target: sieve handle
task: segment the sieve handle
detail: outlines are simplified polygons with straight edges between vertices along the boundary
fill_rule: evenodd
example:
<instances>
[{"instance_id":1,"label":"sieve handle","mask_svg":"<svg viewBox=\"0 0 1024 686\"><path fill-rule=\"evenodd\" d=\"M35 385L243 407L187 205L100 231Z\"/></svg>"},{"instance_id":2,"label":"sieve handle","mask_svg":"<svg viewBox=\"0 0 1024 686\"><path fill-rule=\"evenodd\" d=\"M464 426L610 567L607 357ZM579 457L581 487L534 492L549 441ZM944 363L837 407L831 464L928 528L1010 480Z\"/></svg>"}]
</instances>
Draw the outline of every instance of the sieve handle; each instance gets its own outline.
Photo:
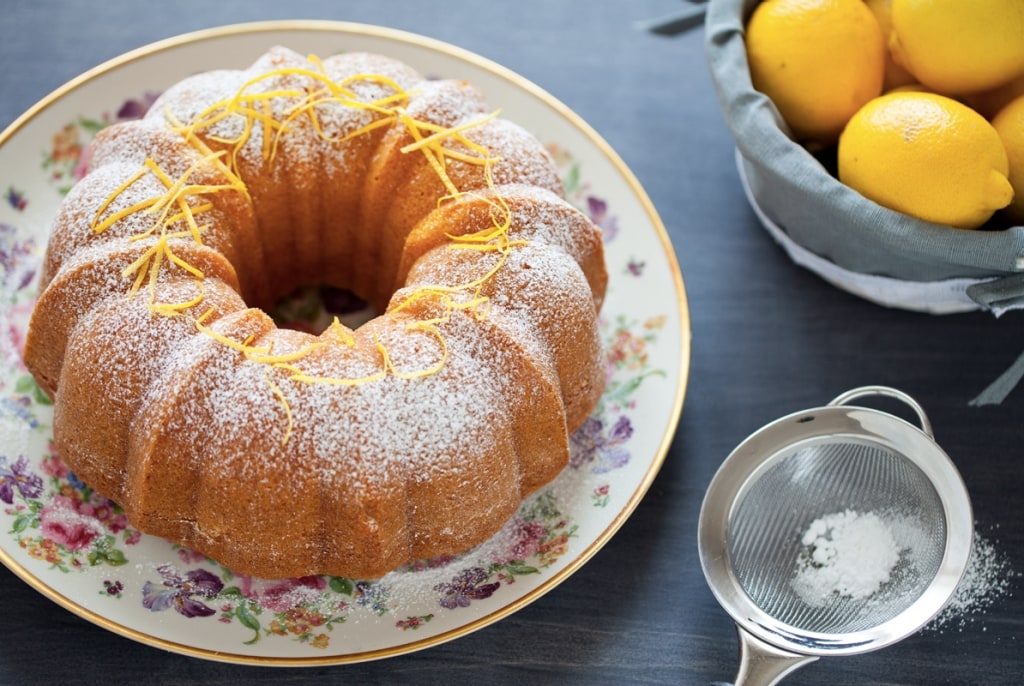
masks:
<instances>
[{"instance_id":1,"label":"sieve handle","mask_svg":"<svg viewBox=\"0 0 1024 686\"><path fill-rule=\"evenodd\" d=\"M799 654L778 648L756 637L744 629L737 626L740 646L740 664L735 680L735 686L774 686L781 682L783 678L799 668L818 659L816 656Z\"/></svg>"},{"instance_id":2,"label":"sieve handle","mask_svg":"<svg viewBox=\"0 0 1024 686\"><path fill-rule=\"evenodd\" d=\"M919 403L906 393L890 387L882 386L865 386L852 389L838 396L830 402L828 406L844 405L857 398L867 396L878 395L896 399L903 402L911 407L917 415L923 432L934 440L934 436L931 424L924 410Z\"/></svg>"}]
</instances>

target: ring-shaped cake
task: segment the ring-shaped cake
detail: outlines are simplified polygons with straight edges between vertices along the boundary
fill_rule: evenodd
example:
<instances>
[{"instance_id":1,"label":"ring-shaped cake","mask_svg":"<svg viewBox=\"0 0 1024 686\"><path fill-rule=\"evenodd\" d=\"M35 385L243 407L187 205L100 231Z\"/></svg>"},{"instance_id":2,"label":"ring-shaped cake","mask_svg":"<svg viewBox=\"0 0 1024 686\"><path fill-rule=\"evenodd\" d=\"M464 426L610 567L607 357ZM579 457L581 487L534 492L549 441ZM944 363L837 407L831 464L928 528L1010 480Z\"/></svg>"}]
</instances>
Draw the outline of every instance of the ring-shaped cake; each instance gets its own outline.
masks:
<instances>
[{"instance_id":1,"label":"ring-shaped cake","mask_svg":"<svg viewBox=\"0 0 1024 686\"><path fill-rule=\"evenodd\" d=\"M413 560L460 553L493 535L529 494L554 478L568 462L568 437L593 410L606 382L597 320L607 281L600 230L566 201L551 157L535 137L491 111L473 85L425 78L399 60L349 52L321 59L274 47L246 70L214 71L189 77L163 93L143 119L104 128L91 145L88 173L66 196L52 229L25 350L25 363L54 402L54 447L80 479L124 508L133 526L201 552L239 573L272 578L321 574L371 579ZM264 311L280 297L305 284L351 289L381 314L353 330L336 321L318 335L278 327Z\"/></svg>"}]
</instances>

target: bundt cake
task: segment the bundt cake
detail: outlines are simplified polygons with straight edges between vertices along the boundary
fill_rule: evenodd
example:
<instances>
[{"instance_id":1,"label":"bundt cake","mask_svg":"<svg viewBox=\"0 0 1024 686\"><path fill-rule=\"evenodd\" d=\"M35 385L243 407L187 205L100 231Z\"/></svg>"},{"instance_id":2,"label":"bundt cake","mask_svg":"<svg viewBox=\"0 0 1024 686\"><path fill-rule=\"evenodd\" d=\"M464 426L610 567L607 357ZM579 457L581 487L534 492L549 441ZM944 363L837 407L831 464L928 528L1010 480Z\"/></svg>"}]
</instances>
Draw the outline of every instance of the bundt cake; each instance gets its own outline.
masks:
<instances>
[{"instance_id":1,"label":"bundt cake","mask_svg":"<svg viewBox=\"0 0 1024 686\"><path fill-rule=\"evenodd\" d=\"M496 533L528 494L556 477L568 461L568 436L592 413L606 380L596 320L607 282L600 231L566 200L551 157L533 136L489 110L478 90L466 82L426 79L398 60L353 52L321 59L274 47L246 70L218 70L187 78L163 93L143 119L102 129L92 145L88 174L67 194L53 225L25 350L25 362L54 403L54 445L79 478L123 507L133 526L201 552L240 573L271 578L320 574L372 579L412 560L461 553ZM276 326L264 310L298 286L333 285L361 295L380 315L354 330L335 322L318 336Z\"/></svg>"}]
</instances>

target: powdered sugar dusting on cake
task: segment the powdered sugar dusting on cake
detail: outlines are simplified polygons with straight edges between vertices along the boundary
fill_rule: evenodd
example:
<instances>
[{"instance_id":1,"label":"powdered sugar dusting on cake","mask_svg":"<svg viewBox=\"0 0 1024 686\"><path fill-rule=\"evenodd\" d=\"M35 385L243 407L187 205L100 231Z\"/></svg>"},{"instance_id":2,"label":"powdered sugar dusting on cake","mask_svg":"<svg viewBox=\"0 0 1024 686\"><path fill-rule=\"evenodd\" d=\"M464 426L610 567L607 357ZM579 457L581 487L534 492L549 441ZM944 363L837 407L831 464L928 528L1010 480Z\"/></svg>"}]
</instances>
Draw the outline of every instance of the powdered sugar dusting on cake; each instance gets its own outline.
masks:
<instances>
[{"instance_id":1,"label":"powdered sugar dusting on cake","mask_svg":"<svg viewBox=\"0 0 1024 686\"><path fill-rule=\"evenodd\" d=\"M309 412L307 425L313 427L317 442L324 446L324 458L332 468L342 471L346 469L341 450L334 449L351 441L353 436L362 436L366 458L372 461L401 460L414 470L415 478L428 478L437 469L456 470L473 462L469 456L489 453L493 440L507 428L502 408L506 405L501 395L503 381L486 359L480 359L467 349L472 331L462 331L466 336L456 339L452 327L447 327L451 352L441 371L426 376L404 379L391 375L378 382L357 385L343 390L296 389L301 401L300 410ZM392 357L410 369L428 369L436 363L440 349L432 341L421 347L421 335L407 336L396 331L384 344ZM343 395L349 421L339 424L332 408L332 395ZM493 427L481 421L481 415L491 413Z\"/></svg>"},{"instance_id":2,"label":"powdered sugar dusting on cake","mask_svg":"<svg viewBox=\"0 0 1024 686\"><path fill-rule=\"evenodd\" d=\"M322 161L333 169L345 169L349 147L341 143L346 136L355 134L381 116L378 108L356 106L348 102L350 95L327 93L324 82L308 74L323 74L334 83L343 83L356 102L366 105L394 96L396 92L389 82L402 89L414 87L422 79L415 71L402 63L379 56L362 53L348 53L330 58L318 64L288 49L277 47L246 70L213 72L192 77L170 91L153 106L152 115L173 121L190 122L206 117L211 123L201 127L197 134L232 150L236 142L242 143L236 154L252 169L274 169L267 159L268 145L278 146L282 156L294 161ZM252 104L221 118L221 111L233 104L226 95L235 93L254 98ZM263 123L263 116L282 123L283 129L270 131ZM302 108L310 93L323 92L312 107ZM250 108L263 108L255 122L249 120ZM269 130L274 140L265 140Z\"/></svg>"},{"instance_id":3,"label":"powdered sugar dusting on cake","mask_svg":"<svg viewBox=\"0 0 1024 686\"><path fill-rule=\"evenodd\" d=\"M563 194L561 180L554 171L555 166L550 154L537 139L513 122L502 119L495 119L482 126L469 132L467 137L491 150L498 151L502 161L495 165L494 182L498 185L514 183L550 191L560 195Z\"/></svg>"}]
</instances>

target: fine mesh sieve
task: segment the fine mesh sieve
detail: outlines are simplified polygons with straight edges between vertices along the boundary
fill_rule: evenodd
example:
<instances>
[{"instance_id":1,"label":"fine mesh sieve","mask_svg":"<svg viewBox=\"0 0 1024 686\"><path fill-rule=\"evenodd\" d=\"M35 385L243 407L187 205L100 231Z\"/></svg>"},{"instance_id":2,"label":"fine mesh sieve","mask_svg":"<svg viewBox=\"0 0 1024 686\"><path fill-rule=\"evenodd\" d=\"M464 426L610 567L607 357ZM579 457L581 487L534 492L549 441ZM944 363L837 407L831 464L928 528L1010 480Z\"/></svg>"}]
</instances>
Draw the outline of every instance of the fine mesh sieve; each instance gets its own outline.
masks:
<instances>
[{"instance_id":1,"label":"fine mesh sieve","mask_svg":"<svg viewBox=\"0 0 1024 686\"><path fill-rule=\"evenodd\" d=\"M735 686L771 685L798 667L823 655L855 654L881 648L916 632L948 603L968 563L973 535L972 512L966 489L951 460L935 442L925 413L912 398L893 388L873 386L849 390L824 407L788 415L760 429L739 445L723 463L710 484L700 514L699 547L702 566L712 592L737 623L741 642L741 663ZM858 521L873 523L898 556L877 585L855 592L837 582L821 558L814 558L816 544L831 542L822 522ZM922 428L886 412L847 404L856 399L871 395L892 397L912 407Z\"/></svg>"}]
</instances>

